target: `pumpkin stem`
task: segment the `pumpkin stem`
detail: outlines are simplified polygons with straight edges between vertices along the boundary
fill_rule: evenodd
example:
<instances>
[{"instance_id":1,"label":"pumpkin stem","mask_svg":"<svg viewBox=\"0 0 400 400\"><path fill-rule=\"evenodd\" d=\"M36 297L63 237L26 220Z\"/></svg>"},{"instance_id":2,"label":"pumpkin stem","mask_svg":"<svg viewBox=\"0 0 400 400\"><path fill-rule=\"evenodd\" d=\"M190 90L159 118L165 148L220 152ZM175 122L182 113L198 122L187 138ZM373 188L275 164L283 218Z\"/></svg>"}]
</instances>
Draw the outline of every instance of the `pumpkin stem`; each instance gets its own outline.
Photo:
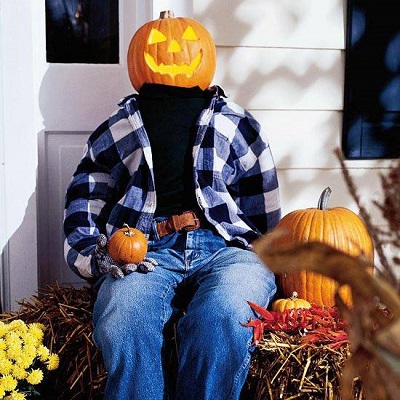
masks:
<instances>
[{"instance_id":1,"label":"pumpkin stem","mask_svg":"<svg viewBox=\"0 0 400 400\"><path fill-rule=\"evenodd\" d=\"M135 234L131 231L131 230L130 226L128 224L124 223L123 226L123 227L127 229L124 233L124 235L131 237Z\"/></svg>"},{"instance_id":2,"label":"pumpkin stem","mask_svg":"<svg viewBox=\"0 0 400 400\"><path fill-rule=\"evenodd\" d=\"M175 16L174 17L174 12L171 10L164 10L166 11L162 11L161 10L159 19L161 19L174 18Z\"/></svg>"},{"instance_id":3,"label":"pumpkin stem","mask_svg":"<svg viewBox=\"0 0 400 400\"><path fill-rule=\"evenodd\" d=\"M298 298L298 293L295 291L294 291L291 296L290 299L290 300L294 300Z\"/></svg>"},{"instance_id":4,"label":"pumpkin stem","mask_svg":"<svg viewBox=\"0 0 400 400\"><path fill-rule=\"evenodd\" d=\"M318 201L318 206L316 207L320 210L326 210L328 205L329 199L332 192L332 190L328 187L326 188L325 188L323 192L322 192Z\"/></svg>"}]
</instances>

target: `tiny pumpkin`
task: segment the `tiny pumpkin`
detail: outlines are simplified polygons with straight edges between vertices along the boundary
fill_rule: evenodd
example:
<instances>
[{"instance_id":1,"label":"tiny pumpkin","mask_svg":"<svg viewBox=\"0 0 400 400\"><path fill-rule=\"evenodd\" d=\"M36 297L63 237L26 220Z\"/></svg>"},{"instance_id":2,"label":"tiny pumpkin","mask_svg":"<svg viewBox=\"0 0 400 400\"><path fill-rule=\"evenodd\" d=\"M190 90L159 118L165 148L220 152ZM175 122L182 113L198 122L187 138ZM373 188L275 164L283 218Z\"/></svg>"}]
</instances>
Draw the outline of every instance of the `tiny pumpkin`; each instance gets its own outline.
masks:
<instances>
[{"instance_id":1,"label":"tiny pumpkin","mask_svg":"<svg viewBox=\"0 0 400 400\"><path fill-rule=\"evenodd\" d=\"M272 242L272 246L277 247L286 244L297 242L310 242L315 241L324 243L352 256L362 255L372 263L374 258L374 250L373 243L366 226L362 219L352 211L344 207L328 208L328 202L332 191L328 186L322 193L319 199L317 208L309 208L292 211L281 219L277 225L276 230L285 234ZM335 296L338 285L333 279L308 271L283 273L277 277L283 294L289 297L295 290L300 297L319 306L331 307L336 305ZM339 290L340 297L347 305L351 305L351 289L347 286L341 286Z\"/></svg>"},{"instance_id":2,"label":"tiny pumpkin","mask_svg":"<svg viewBox=\"0 0 400 400\"><path fill-rule=\"evenodd\" d=\"M286 311L284 310L297 309L304 308L306 309L311 308L311 304L306 300L304 299L298 298L298 294L297 292L293 292L290 298L280 299L275 300L272 304L271 309L272 307L272 311L281 312Z\"/></svg>"},{"instance_id":3,"label":"tiny pumpkin","mask_svg":"<svg viewBox=\"0 0 400 400\"><path fill-rule=\"evenodd\" d=\"M108 248L108 252L113 259L120 264L138 264L143 260L147 252L148 245L146 237L140 230L130 227L124 223L123 227L114 232L109 239Z\"/></svg>"},{"instance_id":4,"label":"tiny pumpkin","mask_svg":"<svg viewBox=\"0 0 400 400\"><path fill-rule=\"evenodd\" d=\"M148 22L138 29L132 38L128 50L127 60L129 77L134 88L139 91L144 83L155 84L161 84L188 88L198 86L204 90L208 88L214 75L216 67L216 51L214 42L209 32L201 23L193 19L174 16L172 11L165 11L160 14L160 19Z\"/></svg>"}]
</instances>

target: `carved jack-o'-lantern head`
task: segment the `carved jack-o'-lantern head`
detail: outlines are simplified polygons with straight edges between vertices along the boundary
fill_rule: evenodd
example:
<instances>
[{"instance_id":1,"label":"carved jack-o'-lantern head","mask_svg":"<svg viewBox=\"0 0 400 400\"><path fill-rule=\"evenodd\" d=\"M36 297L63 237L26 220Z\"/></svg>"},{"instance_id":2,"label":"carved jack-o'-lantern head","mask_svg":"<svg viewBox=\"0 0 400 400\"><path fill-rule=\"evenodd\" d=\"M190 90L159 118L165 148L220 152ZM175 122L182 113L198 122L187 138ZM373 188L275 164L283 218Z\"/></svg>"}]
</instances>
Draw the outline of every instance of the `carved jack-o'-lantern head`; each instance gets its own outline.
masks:
<instances>
[{"instance_id":1,"label":"carved jack-o'-lantern head","mask_svg":"<svg viewBox=\"0 0 400 400\"><path fill-rule=\"evenodd\" d=\"M212 37L203 25L192 19L179 17L175 18L171 11L162 12L159 19L147 23L137 30L130 43L128 51L128 73L133 86L138 92L144 83L153 83L184 87L191 87L198 86L204 90L209 86L214 75L216 64L216 51Z\"/></svg>"}]
</instances>

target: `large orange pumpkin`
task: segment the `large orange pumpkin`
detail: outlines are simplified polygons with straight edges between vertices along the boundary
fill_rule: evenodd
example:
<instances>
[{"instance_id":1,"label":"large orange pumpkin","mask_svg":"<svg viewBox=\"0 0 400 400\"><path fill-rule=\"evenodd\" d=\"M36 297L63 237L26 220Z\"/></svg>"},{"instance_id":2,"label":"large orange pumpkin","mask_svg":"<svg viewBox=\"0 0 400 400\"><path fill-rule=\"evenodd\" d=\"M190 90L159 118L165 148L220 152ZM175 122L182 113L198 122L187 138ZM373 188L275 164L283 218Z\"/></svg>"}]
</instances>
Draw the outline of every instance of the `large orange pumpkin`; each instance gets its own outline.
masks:
<instances>
[{"instance_id":1,"label":"large orange pumpkin","mask_svg":"<svg viewBox=\"0 0 400 400\"><path fill-rule=\"evenodd\" d=\"M130 43L127 58L129 77L134 88L138 91L144 83L162 84L183 87L193 87L198 86L204 90L209 87L216 68L216 51L212 37L202 24L192 19L179 17L175 18L170 10L161 13L160 18L154 21L150 21L137 30Z\"/></svg>"},{"instance_id":2,"label":"large orange pumpkin","mask_svg":"<svg viewBox=\"0 0 400 400\"><path fill-rule=\"evenodd\" d=\"M145 235L140 230L130 227L125 223L124 226L113 233L110 238L107 248L111 257L120 264L131 264L129 263L138 264L143 260L147 252L148 244Z\"/></svg>"},{"instance_id":3,"label":"large orange pumpkin","mask_svg":"<svg viewBox=\"0 0 400 400\"><path fill-rule=\"evenodd\" d=\"M328 202L331 192L331 188L326 188L321 194L317 208L311 208L293 211L283 217L276 227L277 231L281 231L283 235L273 242L273 246L279 246L283 244L295 242L308 242L315 241L327 244L347 254L354 256L362 255L373 262L374 252L372 240L364 223L359 216L350 210L343 207L327 208ZM279 276L278 280L284 296L290 297L293 292L297 292L299 297L317 305L330 307L335 305L334 295L337 289L337 283L333 280L322 275L307 271L285 273ZM351 292L349 287L344 286L338 291L342 299L346 304L351 305Z\"/></svg>"}]
</instances>

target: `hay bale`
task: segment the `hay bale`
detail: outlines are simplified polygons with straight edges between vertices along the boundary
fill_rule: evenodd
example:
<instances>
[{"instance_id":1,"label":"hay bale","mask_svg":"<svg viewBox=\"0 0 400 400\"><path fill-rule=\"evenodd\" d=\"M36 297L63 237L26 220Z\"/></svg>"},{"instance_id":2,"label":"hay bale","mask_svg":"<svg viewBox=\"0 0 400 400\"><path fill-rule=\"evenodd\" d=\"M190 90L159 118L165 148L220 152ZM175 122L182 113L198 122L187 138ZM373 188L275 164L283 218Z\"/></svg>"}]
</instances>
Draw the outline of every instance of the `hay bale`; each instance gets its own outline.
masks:
<instances>
[{"instance_id":1,"label":"hay bale","mask_svg":"<svg viewBox=\"0 0 400 400\"><path fill-rule=\"evenodd\" d=\"M264 333L264 339L259 343L253 356L248 377L241 398L256 400L296 399L301 400L337 400L341 399L339 387L342 368L350 354L348 343L334 349L329 345L304 343L300 334L289 334L282 332ZM361 382L355 379L353 394L354 400L364 399L362 392Z\"/></svg>"},{"instance_id":2,"label":"hay bale","mask_svg":"<svg viewBox=\"0 0 400 400\"><path fill-rule=\"evenodd\" d=\"M76 399L95 400L102 399L107 375L105 371L100 353L93 343L92 313L94 294L90 287L79 288L65 287L56 284L39 291L37 295L20 302L20 310L10 315L3 315L2 320L21 319L27 323L40 322L47 327L44 340L45 345L60 356L60 366L41 389L42 399L72 400ZM264 333L264 339L258 343L253 356L248 377L240 400L265 400L288 399L311 400L315 399L332 400L340 400L339 385L341 371L349 353L348 343L334 350L328 345L304 343L299 335L280 332ZM355 381L354 400L363 400L361 384ZM176 357L174 346L170 355L171 370L175 372Z\"/></svg>"},{"instance_id":3,"label":"hay bale","mask_svg":"<svg viewBox=\"0 0 400 400\"><path fill-rule=\"evenodd\" d=\"M92 337L93 328L92 323L92 312L94 296L92 290L88 287L78 289L73 287L63 287L58 284L39 290L38 294L20 302L20 309L8 316L3 316L3 319L20 319L27 323L40 322L46 326L44 344L53 352L57 353L61 359L59 367L40 389L43 399L71 400L76 399L99 400L103 398L103 391L106 375L100 354L93 342Z\"/></svg>"}]
</instances>

